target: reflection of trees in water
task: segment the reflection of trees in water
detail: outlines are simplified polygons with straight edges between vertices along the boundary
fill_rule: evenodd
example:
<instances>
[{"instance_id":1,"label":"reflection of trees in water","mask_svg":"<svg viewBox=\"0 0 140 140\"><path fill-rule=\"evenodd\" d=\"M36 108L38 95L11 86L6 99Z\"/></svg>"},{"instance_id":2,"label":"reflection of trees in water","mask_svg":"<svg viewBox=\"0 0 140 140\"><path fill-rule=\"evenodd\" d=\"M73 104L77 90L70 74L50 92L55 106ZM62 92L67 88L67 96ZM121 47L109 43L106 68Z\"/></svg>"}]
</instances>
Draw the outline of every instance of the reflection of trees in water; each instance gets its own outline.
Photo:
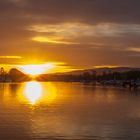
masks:
<instances>
[{"instance_id":1,"label":"reflection of trees in water","mask_svg":"<svg viewBox=\"0 0 140 140\"><path fill-rule=\"evenodd\" d=\"M0 98L2 99L4 95L5 88L5 84L1 83L0 86Z\"/></svg>"},{"instance_id":2,"label":"reflection of trees in water","mask_svg":"<svg viewBox=\"0 0 140 140\"><path fill-rule=\"evenodd\" d=\"M12 84L0 83L0 99L2 99L6 96L12 97L16 97L18 91L20 87L20 84Z\"/></svg>"},{"instance_id":3,"label":"reflection of trees in water","mask_svg":"<svg viewBox=\"0 0 140 140\"><path fill-rule=\"evenodd\" d=\"M18 89L19 91L20 85L21 84L10 84L9 87L10 92L11 96L15 97L17 93Z\"/></svg>"},{"instance_id":4,"label":"reflection of trees in water","mask_svg":"<svg viewBox=\"0 0 140 140\"><path fill-rule=\"evenodd\" d=\"M139 89L135 88L137 89L128 89L130 92L129 91L130 95L131 96L139 96L140 94L140 93Z\"/></svg>"}]
</instances>

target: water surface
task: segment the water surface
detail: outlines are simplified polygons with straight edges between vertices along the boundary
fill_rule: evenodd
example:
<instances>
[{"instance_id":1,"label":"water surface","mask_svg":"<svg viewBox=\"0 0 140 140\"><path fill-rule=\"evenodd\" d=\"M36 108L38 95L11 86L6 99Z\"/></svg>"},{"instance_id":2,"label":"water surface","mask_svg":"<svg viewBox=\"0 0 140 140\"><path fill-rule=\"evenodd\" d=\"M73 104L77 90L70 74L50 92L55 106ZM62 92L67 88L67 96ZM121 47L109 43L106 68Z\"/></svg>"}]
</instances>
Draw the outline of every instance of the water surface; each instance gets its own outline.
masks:
<instances>
[{"instance_id":1,"label":"water surface","mask_svg":"<svg viewBox=\"0 0 140 140\"><path fill-rule=\"evenodd\" d=\"M125 89L109 87L97 87L90 85L85 85L78 83L49 83L28 82L30 83L12 84L0 84L0 140L30 140L34 139L39 140L39 139L52 140L140 140L140 100L139 91L130 91L129 89Z\"/></svg>"}]
</instances>

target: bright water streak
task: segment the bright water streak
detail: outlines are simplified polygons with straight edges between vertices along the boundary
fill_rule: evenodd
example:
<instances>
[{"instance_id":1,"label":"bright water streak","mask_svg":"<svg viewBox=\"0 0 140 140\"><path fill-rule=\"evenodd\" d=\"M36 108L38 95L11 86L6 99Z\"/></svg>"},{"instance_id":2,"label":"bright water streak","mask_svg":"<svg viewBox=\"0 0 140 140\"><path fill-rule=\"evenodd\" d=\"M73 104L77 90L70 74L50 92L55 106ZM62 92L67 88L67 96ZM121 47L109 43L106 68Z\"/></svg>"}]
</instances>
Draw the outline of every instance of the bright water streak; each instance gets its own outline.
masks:
<instances>
[{"instance_id":1,"label":"bright water streak","mask_svg":"<svg viewBox=\"0 0 140 140\"><path fill-rule=\"evenodd\" d=\"M115 140L126 140L131 140L140 139L140 91L130 91L129 89L125 89L108 87L96 87L88 85L84 85L79 83L46 83L28 82L30 83L16 84L0 84L0 140L30 140L34 139L57 140Z\"/></svg>"}]
</instances>

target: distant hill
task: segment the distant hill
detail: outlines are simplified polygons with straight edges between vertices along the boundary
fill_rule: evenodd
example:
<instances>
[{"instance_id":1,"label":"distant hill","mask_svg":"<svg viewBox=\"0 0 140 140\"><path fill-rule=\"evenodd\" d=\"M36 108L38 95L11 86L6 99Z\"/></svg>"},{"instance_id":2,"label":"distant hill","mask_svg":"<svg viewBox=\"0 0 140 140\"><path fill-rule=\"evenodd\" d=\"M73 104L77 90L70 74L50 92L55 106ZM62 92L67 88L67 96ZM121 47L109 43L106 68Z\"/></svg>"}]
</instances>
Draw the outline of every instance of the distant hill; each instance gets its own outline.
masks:
<instances>
[{"instance_id":1,"label":"distant hill","mask_svg":"<svg viewBox=\"0 0 140 140\"><path fill-rule=\"evenodd\" d=\"M19 82L28 81L32 79L27 75L23 73L17 69L16 68L12 68L9 72L9 76L12 81L15 82Z\"/></svg>"},{"instance_id":2,"label":"distant hill","mask_svg":"<svg viewBox=\"0 0 140 140\"><path fill-rule=\"evenodd\" d=\"M103 68L97 68L91 69L79 70L63 73L57 73L57 75L63 75L61 74L66 75L81 75L85 73L87 73L87 72L92 74L93 73L97 73L95 74L100 75L104 73L109 73L118 72L122 72L133 71L138 70L139 72L140 68L136 68L126 67L119 67L111 68L105 67Z\"/></svg>"},{"instance_id":3,"label":"distant hill","mask_svg":"<svg viewBox=\"0 0 140 140\"><path fill-rule=\"evenodd\" d=\"M9 71L9 75L25 75L25 74L18 70L19 69L13 68Z\"/></svg>"},{"instance_id":4,"label":"distant hill","mask_svg":"<svg viewBox=\"0 0 140 140\"><path fill-rule=\"evenodd\" d=\"M41 81L55 81L72 82L79 82L84 81L88 82L98 80L111 80L115 78L116 79L122 80L122 79L126 80L127 79L138 79L136 78L140 77L140 68L136 68L122 67L116 67L114 68L97 68L93 69L79 70L70 72L62 73L46 74L42 74L37 77L36 76L36 80ZM137 71L139 72L136 72Z\"/></svg>"}]
</instances>

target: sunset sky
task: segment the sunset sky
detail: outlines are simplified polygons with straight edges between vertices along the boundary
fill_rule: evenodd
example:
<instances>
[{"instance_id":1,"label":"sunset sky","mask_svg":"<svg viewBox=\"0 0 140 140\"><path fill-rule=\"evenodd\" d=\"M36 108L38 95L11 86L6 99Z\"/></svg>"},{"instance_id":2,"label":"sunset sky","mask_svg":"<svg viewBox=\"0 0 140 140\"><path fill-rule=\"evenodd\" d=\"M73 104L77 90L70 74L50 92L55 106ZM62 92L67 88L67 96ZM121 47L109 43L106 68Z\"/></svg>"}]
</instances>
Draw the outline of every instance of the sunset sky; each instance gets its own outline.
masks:
<instances>
[{"instance_id":1,"label":"sunset sky","mask_svg":"<svg viewBox=\"0 0 140 140\"><path fill-rule=\"evenodd\" d=\"M0 0L0 63L9 66L20 66L30 64L40 64L44 65L52 63L63 69L75 69L92 68L95 66L125 66L140 67L140 0Z\"/></svg>"}]
</instances>

